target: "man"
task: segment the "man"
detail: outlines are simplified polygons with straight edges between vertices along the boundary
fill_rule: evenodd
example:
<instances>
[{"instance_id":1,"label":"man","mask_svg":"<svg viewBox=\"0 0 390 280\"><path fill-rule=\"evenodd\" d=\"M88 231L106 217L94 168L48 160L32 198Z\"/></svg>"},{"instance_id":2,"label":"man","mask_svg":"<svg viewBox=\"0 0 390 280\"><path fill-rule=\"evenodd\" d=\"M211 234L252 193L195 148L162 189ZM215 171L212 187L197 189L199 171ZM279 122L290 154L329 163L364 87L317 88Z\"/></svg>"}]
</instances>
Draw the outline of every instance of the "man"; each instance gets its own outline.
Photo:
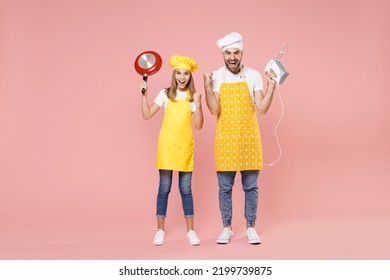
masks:
<instances>
[{"instance_id":1,"label":"man","mask_svg":"<svg viewBox=\"0 0 390 280\"><path fill-rule=\"evenodd\" d=\"M263 166L261 140L256 114L256 108L259 113L264 114L268 111L272 101L276 83L272 78L276 76L275 72L266 73L267 89L264 95L263 86L263 81L259 72L241 64L243 53L243 45L242 36L236 32L232 32L216 42L221 51L226 65L213 72L204 74L204 86L206 94L206 103L211 113L217 116L216 136L214 149L217 175L219 187L219 205L224 228L217 240L217 244L228 244L233 235L232 224L232 190L236 173L240 171L242 179L242 186L245 193L245 217L247 226L246 236L250 244L260 244L261 240L254 227L256 218L258 202L258 190L257 179Z\"/></svg>"}]
</instances>

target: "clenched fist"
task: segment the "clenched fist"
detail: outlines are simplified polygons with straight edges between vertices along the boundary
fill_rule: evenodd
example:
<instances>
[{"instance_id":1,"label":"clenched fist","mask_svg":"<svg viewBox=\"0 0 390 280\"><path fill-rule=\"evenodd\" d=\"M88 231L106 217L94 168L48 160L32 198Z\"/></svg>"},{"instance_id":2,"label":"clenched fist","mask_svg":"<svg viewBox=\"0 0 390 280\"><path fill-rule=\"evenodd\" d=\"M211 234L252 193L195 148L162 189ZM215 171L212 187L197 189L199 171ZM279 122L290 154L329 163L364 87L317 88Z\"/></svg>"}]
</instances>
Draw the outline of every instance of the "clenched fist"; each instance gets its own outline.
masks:
<instances>
[{"instance_id":1,"label":"clenched fist","mask_svg":"<svg viewBox=\"0 0 390 280\"><path fill-rule=\"evenodd\" d=\"M193 95L194 103L195 103L197 107L199 107L201 103L201 94L197 92L196 91Z\"/></svg>"},{"instance_id":2,"label":"clenched fist","mask_svg":"<svg viewBox=\"0 0 390 280\"><path fill-rule=\"evenodd\" d=\"M204 81L204 86L207 88L211 87L212 82L212 78L213 74L212 72L208 73L204 73L203 75Z\"/></svg>"}]
</instances>

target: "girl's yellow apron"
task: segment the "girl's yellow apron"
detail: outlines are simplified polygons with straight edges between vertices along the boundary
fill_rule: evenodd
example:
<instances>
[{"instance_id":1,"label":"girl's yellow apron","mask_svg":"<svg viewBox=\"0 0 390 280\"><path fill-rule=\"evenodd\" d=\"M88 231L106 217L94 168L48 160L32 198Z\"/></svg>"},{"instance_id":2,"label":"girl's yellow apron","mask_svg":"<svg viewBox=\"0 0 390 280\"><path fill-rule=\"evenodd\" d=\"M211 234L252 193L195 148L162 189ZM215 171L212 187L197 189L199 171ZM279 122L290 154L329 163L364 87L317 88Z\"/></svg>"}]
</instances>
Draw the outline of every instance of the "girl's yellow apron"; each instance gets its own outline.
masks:
<instances>
[{"instance_id":1,"label":"girl's yellow apron","mask_svg":"<svg viewBox=\"0 0 390 280\"><path fill-rule=\"evenodd\" d=\"M225 83L224 78L220 88L219 94L220 102L220 110L217 121L215 145L215 149L216 171L261 170L263 166L262 155L262 148L260 134L256 114L255 105L250 95L250 91L246 81L231 83Z\"/></svg>"},{"instance_id":2,"label":"girl's yellow apron","mask_svg":"<svg viewBox=\"0 0 390 280\"><path fill-rule=\"evenodd\" d=\"M187 91L187 100L177 100L173 103L169 98L158 140L158 147L156 164L156 168L160 169L190 172L193 170L194 148L194 140L192 128L192 114L190 102L188 100L189 94Z\"/></svg>"}]
</instances>

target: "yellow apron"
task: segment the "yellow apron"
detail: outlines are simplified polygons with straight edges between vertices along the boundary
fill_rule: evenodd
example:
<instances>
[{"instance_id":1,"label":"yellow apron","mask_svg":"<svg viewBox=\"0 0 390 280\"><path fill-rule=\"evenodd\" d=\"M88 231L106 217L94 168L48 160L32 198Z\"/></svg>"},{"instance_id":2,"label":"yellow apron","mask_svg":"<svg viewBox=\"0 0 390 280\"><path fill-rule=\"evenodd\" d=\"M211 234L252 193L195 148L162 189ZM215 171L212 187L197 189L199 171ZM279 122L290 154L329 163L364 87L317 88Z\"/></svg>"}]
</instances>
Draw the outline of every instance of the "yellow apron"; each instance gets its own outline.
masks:
<instances>
[{"instance_id":1,"label":"yellow apron","mask_svg":"<svg viewBox=\"0 0 390 280\"><path fill-rule=\"evenodd\" d=\"M261 139L256 114L255 106L251 97L249 88L246 81L234 83L221 83L219 95L220 101L220 110L217 121L215 145L215 149L216 171L222 171L260 170L263 168Z\"/></svg>"},{"instance_id":2,"label":"yellow apron","mask_svg":"<svg viewBox=\"0 0 390 280\"><path fill-rule=\"evenodd\" d=\"M189 95L187 91L187 100L177 100L173 103L169 98L158 140L158 147L156 164L156 168L159 169L182 171L188 172L193 170L194 148L194 140L192 128L192 114L190 102L188 100Z\"/></svg>"}]
</instances>

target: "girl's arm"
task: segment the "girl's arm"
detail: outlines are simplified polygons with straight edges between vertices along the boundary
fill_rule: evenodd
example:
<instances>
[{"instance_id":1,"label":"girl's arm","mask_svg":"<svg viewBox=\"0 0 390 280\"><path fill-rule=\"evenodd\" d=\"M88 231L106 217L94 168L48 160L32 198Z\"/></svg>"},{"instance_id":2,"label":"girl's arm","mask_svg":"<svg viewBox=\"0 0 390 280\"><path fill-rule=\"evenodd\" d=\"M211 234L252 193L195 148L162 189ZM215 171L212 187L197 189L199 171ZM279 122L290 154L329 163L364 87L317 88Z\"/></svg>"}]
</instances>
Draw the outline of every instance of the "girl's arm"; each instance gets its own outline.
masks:
<instances>
[{"instance_id":1,"label":"girl's arm","mask_svg":"<svg viewBox=\"0 0 390 280\"><path fill-rule=\"evenodd\" d=\"M193 98L194 98L194 102L197 108L195 112L193 114L194 124L196 129L200 130L203 126L204 118L203 119L203 114L201 102L201 94L197 93L194 93Z\"/></svg>"},{"instance_id":2,"label":"girl's arm","mask_svg":"<svg viewBox=\"0 0 390 280\"><path fill-rule=\"evenodd\" d=\"M142 101L141 105L143 117L146 120L150 119L160 108L157 104L153 102L153 104L149 106L147 98L147 84L146 82L142 82L140 85L141 90L142 89L145 89L145 93L143 94L142 95Z\"/></svg>"}]
</instances>

